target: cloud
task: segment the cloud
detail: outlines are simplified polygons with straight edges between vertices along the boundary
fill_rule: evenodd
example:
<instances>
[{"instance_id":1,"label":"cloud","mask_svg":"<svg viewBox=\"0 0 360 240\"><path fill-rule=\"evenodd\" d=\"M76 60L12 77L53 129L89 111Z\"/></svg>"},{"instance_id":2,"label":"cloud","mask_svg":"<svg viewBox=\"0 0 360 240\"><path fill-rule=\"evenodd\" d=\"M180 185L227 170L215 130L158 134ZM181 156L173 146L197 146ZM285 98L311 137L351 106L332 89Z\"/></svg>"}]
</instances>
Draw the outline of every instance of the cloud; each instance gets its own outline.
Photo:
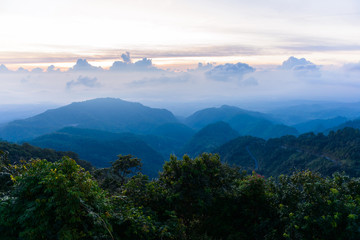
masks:
<instances>
[{"instance_id":1,"label":"cloud","mask_svg":"<svg viewBox=\"0 0 360 240\"><path fill-rule=\"evenodd\" d=\"M121 55L121 59L122 58L124 63L131 63L130 53L128 52L124 53Z\"/></svg>"},{"instance_id":2,"label":"cloud","mask_svg":"<svg viewBox=\"0 0 360 240\"><path fill-rule=\"evenodd\" d=\"M55 67L56 66L52 65L48 67L46 71L47 72L49 73L60 72L60 69L55 69Z\"/></svg>"},{"instance_id":3,"label":"cloud","mask_svg":"<svg viewBox=\"0 0 360 240\"><path fill-rule=\"evenodd\" d=\"M353 63L345 64L343 67L344 70L349 71L360 71L360 62L358 63Z\"/></svg>"},{"instance_id":4,"label":"cloud","mask_svg":"<svg viewBox=\"0 0 360 240\"><path fill-rule=\"evenodd\" d=\"M152 65L152 60L147 58L144 58L134 63L131 62L130 52L126 52L126 54L122 54L121 57L124 61L115 61L109 70L112 71L116 72L123 71L162 71Z\"/></svg>"},{"instance_id":5,"label":"cloud","mask_svg":"<svg viewBox=\"0 0 360 240\"><path fill-rule=\"evenodd\" d=\"M253 77L248 77L250 78L247 78L242 81L241 80L242 85L249 86L254 86L258 85L258 83L257 79Z\"/></svg>"},{"instance_id":6,"label":"cloud","mask_svg":"<svg viewBox=\"0 0 360 240\"><path fill-rule=\"evenodd\" d=\"M238 62L240 63L235 64L227 63L223 65L219 65L210 70L205 73L207 77L211 78L212 79L220 81L241 80L245 74L254 72L256 70L255 69L247 64Z\"/></svg>"},{"instance_id":7,"label":"cloud","mask_svg":"<svg viewBox=\"0 0 360 240\"><path fill-rule=\"evenodd\" d=\"M29 82L31 77L32 76L28 75L27 76L22 78L20 81L22 84L25 84Z\"/></svg>"},{"instance_id":8,"label":"cloud","mask_svg":"<svg viewBox=\"0 0 360 240\"><path fill-rule=\"evenodd\" d=\"M11 71L3 64L1 64L0 67L0 73L8 73Z\"/></svg>"},{"instance_id":9,"label":"cloud","mask_svg":"<svg viewBox=\"0 0 360 240\"><path fill-rule=\"evenodd\" d=\"M293 70L295 67L300 66L311 65L315 65L312 62L308 61L304 58L301 58L299 59L295 57L291 56L290 58L285 61L284 61L280 67L280 69L287 70Z\"/></svg>"},{"instance_id":10,"label":"cloud","mask_svg":"<svg viewBox=\"0 0 360 240\"><path fill-rule=\"evenodd\" d=\"M304 78L317 78L321 77L321 74L319 66L309 61L304 58L298 58L291 56L291 57L282 63L282 64L279 68L279 69L284 70L289 70L293 71L296 76Z\"/></svg>"},{"instance_id":11,"label":"cloud","mask_svg":"<svg viewBox=\"0 0 360 240\"><path fill-rule=\"evenodd\" d=\"M21 73L28 73L29 71L23 68L24 67L19 67L16 72Z\"/></svg>"},{"instance_id":12,"label":"cloud","mask_svg":"<svg viewBox=\"0 0 360 240\"><path fill-rule=\"evenodd\" d=\"M128 64L126 62L120 61L115 61L112 66L111 66L109 70L112 71L126 71L128 68Z\"/></svg>"},{"instance_id":13,"label":"cloud","mask_svg":"<svg viewBox=\"0 0 360 240\"><path fill-rule=\"evenodd\" d=\"M77 80L73 80L66 83L66 87L67 89L71 89L72 87L82 85L91 88L100 87L101 85L96 77L92 78L88 77L84 76L86 77L79 76Z\"/></svg>"},{"instance_id":14,"label":"cloud","mask_svg":"<svg viewBox=\"0 0 360 240\"><path fill-rule=\"evenodd\" d=\"M152 68L152 60L147 58L143 58L143 59L136 62L135 63L134 65L137 70L151 70Z\"/></svg>"},{"instance_id":15,"label":"cloud","mask_svg":"<svg viewBox=\"0 0 360 240\"><path fill-rule=\"evenodd\" d=\"M188 82L191 77L191 75L189 74L183 74L179 76L175 75L176 76L163 76L151 78L144 78L141 80L134 81L129 84L131 85L137 85L135 86L144 85L160 85L167 84L180 83L184 83Z\"/></svg>"},{"instance_id":16,"label":"cloud","mask_svg":"<svg viewBox=\"0 0 360 240\"><path fill-rule=\"evenodd\" d=\"M35 68L30 71L33 73L43 73L43 69L39 68Z\"/></svg>"},{"instance_id":17,"label":"cloud","mask_svg":"<svg viewBox=\"0 0 360 240\"><path fill-rule=\"evenodd\" d=\"M97 67L93 66L92 65L88 63L86 59L78 59L76 63L73 67L74 68L70 68L69 71L81 71L85 72L92 71L101 71L102 69L101 67Z\"/></svg>"},{"instance_id":18,"label":"cloud","mask_svg":"<svg viewBox=\"0 0 360 240\"><path fill-rule=\"evenodd\" d=\"M188 72L201 71L207 71L212 69L213 68L213 64L209 63L204 64L200 62L199 61L197 68L193 69L188 69Z\"/></svg>"}]
</instances>

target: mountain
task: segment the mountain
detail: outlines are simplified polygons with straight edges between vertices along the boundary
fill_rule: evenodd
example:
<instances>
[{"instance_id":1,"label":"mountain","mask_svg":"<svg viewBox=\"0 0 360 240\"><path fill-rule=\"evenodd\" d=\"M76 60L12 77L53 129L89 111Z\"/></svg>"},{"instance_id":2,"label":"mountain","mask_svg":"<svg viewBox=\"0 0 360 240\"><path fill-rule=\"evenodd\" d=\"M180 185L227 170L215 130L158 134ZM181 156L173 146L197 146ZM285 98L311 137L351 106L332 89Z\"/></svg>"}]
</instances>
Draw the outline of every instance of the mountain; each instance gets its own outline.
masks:
<instances>
[{"instance_id":1,"label":"mountain","mask_svg":"<svg viewBox=\"0 0 360 240\"><path fill-rule=\"evenodd\" d=\"M167 123L156 128L148 135L137 135L144 141L155 150L160 153L161 153L164 158L168 159L171 154L176 154L191 138L195 134L195 130L183 124L177 123Z\"/></svg>"},{"instance_id":2,"label":"mountain","mask_svg":"<svg viewBox=\"0 0 360 240\"><path fill-rule=\"evenodd\" d=\"M345 122L345 123L339 125L332 128L326 130L325 132L326 134L332 131L335 131L343 129L348 127L358 129L360 129L360 119L356 119L354 120Z\"/></svg>"},{"instance_id":3,"label":"mountain","mask_svg":"<svg viewBox=\"0 0 360 240\"><path fill-rule=\"evenodd\" d=\"M61 151L65 150L69 151L73 151L79 154L80 158L85 159L97 167L108 167L111 161L115 161L119 154L125 155L130 154L141 159L143 164L143 173L147 174L150 176L155 177L162 166L164 162L163 156L157 152L136 135L129 133L114 133L90 129L83 129L71 127L67 127L56 132L38 137L30 141L30 143L36 146L50 148Z\"/></svg>"},{"instance_id":4,"label":"mountain","mask_svg":"<svg viewBox=\"0 0 360 240\"><path fill-rule=\"evenodd\" d=\"M308 169L319 172L324 175L330 176L337 171L343 171L352 176L360 176L360 130L351 128L347 128L334 132L330 132L328 136L321 133L317 134L311 133L303 134L297 137L293 136L287 136L266 140L253 137L240 137L226 143L212 152L219 153L224 162L241 166L245 169L250 171L257 168L257 172L266 176L277 176L281 174L290 174L295 170L303 170Z\"/></svg>"},{"instance_id":5,"label":"mountain","mask_svg":"<svg viewBox=\"0 0 360 240\"><path fill-rule=\"evenodd\" d=\"M7 152L7 156L11 163L17 163L21 160L27 161L31 159L46 159L51 162L59 161L62 157L66 156L70 157L75 160L78 164L87 170L90 170L94 167L88 162L80 159L78 154L73 152L67 151L57 151L50 149L33 146L27 143L23 143L22 145L5 142L0 142L0 150Z\"/></svg>"},{"instance_id":6,"label":"mountain","mask_svg":"<svg viewBox=\"0 0 360 240\"><path fill-rule=\"evenodd\" d=\"M10 141L28 140L45 134L50 133L69 126L75 126L81 128L95 129L113 132L149 133L155 128L163 124L178 121L173 114L167 110L163 109L158 109L147 107L139 103L129 102L118 99L110 98L101 98L87 101L73 103L69 105L48 111L30 118L22 120L13 121L4 126L0 131L0 138Z\"/></svg>"},{"instance_id":7,"label":"mountain","mask_svg":"<svg viewBox=\"0 0 360 240\"><path fill-rule=\"evenodd\" d=\"M223 144L239 136L238 132L231 128L230 125L221 121L208 125L196 133L180 152L180 155L187 154L191 157L195 157L200 154L204 152L211 152L218 147Z\"/></svg>"},{"instance_id":8,"label":"mountain","mask_svg":"<svg viewBox=\"0 0 360 240\"><path fill-rule=\"evenodd\" d=\"M244 110L240 108L226 105L224 105L218 108L212 107L214 108L208 108L201 110L198 111L193 114L185 119L185 123L189 126L196 129L200 129L212 123L219 122L217 121L222 121L226 122L234 117L238 115L247 115L265 119L267 116L264 114L257 112L250 111Z\"/></svg>"},{"instance_id":9,"label":"mountain","mask_svg":"<svg viewBox=\"0 0 360 240\"><path fill-rule=\"evenodd\" d=\"M172 139L176 139L180 141L187 141L195 134L195 130L183 124L179 123L166 123L154 129L151 133L151 135L154 135Z\"/></svg>"},{"instance_id":10,"label":"mountain","mask_svg":"<svg viewBox=\"0 0 360 240\"><path fill-rule=\"evenodd\" d=\"M218 121L222 121L227 123L235 130L241 135L249 135L258 137L266 139L276 137L287 135L297 135L298 133L296 129L288 126L276 123L272 118L262 113L249 111L234 107L224 105L219 108L210 108L199 111L188 117L185 121L187 125L196 129L202 128L207 125Z\"/></svg>"},{"instance_id":11,"label":"mountain","mask_svg":"<svg viewBox=\"0 0 360 240\"><path fill-rule=\"evenodd\" d=\"M284 136L285 135L298 135L297 129L281 124L276 124L266 119L261 118L243 114L240 114L228 120L229 125L237 131L238 131L240 135L244 136L248 135L262 138L266 139Z\"/></svg>"},{"instance_id":12,"label":"mountain","mask_svg":"<svg viewBox=\"0 0 360 240\"><path fill-rule=\"evenodd\" d=\"M268 114L275 117L280 120L285 124L289 125L293 125L297 124L311 120L320 119L328 119L335 118L339 116L344 117L348 119L354 119L360 117L360 102L351 103L323 102L316 103L298 104L297 105L282 107L269 111Z\"/></svg>"},{"instance_id":13,"label":"mountain","mask_svg":"<svg viewBox=\"0 0 360 240\"><path fill-rule=\"evenodd\" d=\"M337 118L325 119L317 119L308 121L294 125L292 126L294 127L301 133L312 132L316 133L323 132L334 127L342 124L346 122L348 119L343 117L335 117Z\"/></svg>"}]
</instances>

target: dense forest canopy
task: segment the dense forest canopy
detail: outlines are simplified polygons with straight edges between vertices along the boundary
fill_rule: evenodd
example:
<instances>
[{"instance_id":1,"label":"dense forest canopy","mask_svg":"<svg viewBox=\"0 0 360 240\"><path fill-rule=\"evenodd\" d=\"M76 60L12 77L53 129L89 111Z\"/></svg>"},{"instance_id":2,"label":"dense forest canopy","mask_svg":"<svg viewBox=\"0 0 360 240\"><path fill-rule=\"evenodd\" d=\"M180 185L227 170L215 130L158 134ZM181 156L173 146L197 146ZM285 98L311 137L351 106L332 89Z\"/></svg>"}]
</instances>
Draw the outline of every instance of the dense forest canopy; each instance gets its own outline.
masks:
<instances>
[{"instance_id":1,"label":"dense forest canopy","mask_svg":"<svg viewBox=\"0 0 360 240\"><path fill-rule=\"evenodd\" d=\"M90 174L68 157L52 162L45 160L35 159L14 164L10 164L4 151L1 151L1 162L2 186L0 206L0 228L2 236L8 239L360 239L360 211L360 179L347 177L341 174L335 174L331 177L325 177L309 171L296 172L290 175L282 175L277 178L266 178L254 172L250 174L221 162L219 155L203 154L193 159L186 156L180 160L173 156L164 165L157 179L150 180L147 176L138 172L141 166L140 160L131 156L121 156L108 168Z\"/></svg>"}]
</instances>

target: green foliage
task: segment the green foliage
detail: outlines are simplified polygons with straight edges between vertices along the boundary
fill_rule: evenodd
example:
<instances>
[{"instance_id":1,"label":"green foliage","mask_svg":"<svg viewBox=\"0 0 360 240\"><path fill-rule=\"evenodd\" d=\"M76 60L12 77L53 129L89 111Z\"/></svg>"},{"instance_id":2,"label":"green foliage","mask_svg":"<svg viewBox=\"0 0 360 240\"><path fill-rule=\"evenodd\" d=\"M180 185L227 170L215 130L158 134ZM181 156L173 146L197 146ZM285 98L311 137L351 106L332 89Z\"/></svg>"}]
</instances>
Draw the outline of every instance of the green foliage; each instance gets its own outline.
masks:
<instances>
[{"instance_id":1,"label":"green foliage","mask_svg":"<svg viewBox=\"0 0 360 240\"><path fill-rule=\"evenodd\" d=\"M360 210L360 183L359 179L352 179L343 175L336 174L331 178L322 178L320 175L307 171L296 173L290 176L280 176L278 182L274 182L273 188L271 192L274 205L277 209L280 221L278 230L283 229L283 236L288 239L360 239L360 222L359 218Z\"/></svg>"},{"instance_id":2,"label":"green foliage","mask_svg":"<svg viewBox=\"0 0 360 240\"><path fill-rule=\"evenodd\" d=\"M118 159L116 161L112 162L112 168L115 174L119 176L123 179L123 183L125 180L126 176L127 176L132 173L134 173L141 170L141 168L142 164L140 159L132 156L133 155L118 155Z\"/></svg>"},{"instance_id":3,"label":"green foliage","mask_svg":"<svg viewBox=\"0 0 360 240\"><path fill-rule=\"evenodd\" d=\"M292 239L296 240L309 239L360 239L360 179L336 173L331 177L323 177L319 174L309 171L303 171L268 179L254 172L250 174L221 162L218 154L203 154L193 159L185 155L181 160L173 156L164 165L158 179L149 180L149 177L138 172L140 168L140 160L129 155L119 157L107 171L114 177L115 191L109 186L110 194L101 189L91 175L69 158L54 162L39 159L14 165L6 164L6 156L1 151L2 171L10 174L11 184L0 196L0 230L2 239L115 239L134 240L221 239ZM308 141L309 136L302 136L302 142ZM99 178L100 184L105 179ZM318 136L320 141L324 136Z\"/></svg>"},{"instance_id":4,"label":"green foliage","mask_svg":"<svg viewBox=\"0 0 360 240\"><path fill-rule=\"evenodd\" d=\"M138 173L141 169L142 164L140 159L132 156L133 155L118 155L118 159L111 163L111 167L108 168L98 169L94 171L94 175L100 184L102 188L103 188L112 192L119 192L121 188L127 180L129 175L132 174Z\"/></svg>"},{"instance_id":5,"label":"green foliage","mask_svg":"<svg viewBox=\"0 0 360 240\"><path fill-rule=\"evenodd\" d=\"M67 156L73 159L82 167L89 171L94 167L90 163L80 159L79 158L78 154L70 151L57 151L50 149L44 149L31 145L27 143L20 144L16 144L5 142L0 142L0 150L4 151L10 163L18 163L22 160L26 161L32 159L40 158L41 159L46 159L51 162L55 162L65 156Z\"/></svg>"},{"instance_id":6,"label":"green foliage","mask_svg":"<svg viewBox=\"0 0 360 240\"><path fill-rule=\"evenodd\" d=\"M100 189L89 173L84 171L74 160L65 157L60 161L52 163L45 160L35 160L19 165L11 165L11 170L14 175L11 176L14 182L14 186L10 194L1 200L0 211L1 218L0 225L3 227L2 234L10 238L33 239L75 239L108 238L110 235L110 227L107 219L108 217L109 204L106 200L104 191Z\"/></svg>"},{"instance_id":7,"label":"green foliage","mask_svg":"<svg viewBox=\"0 0 360 240\"><path fill-rule=\"evenodd\" d=\"M218 155L204 154L194 159L190 159L186 154L181 161L174 156L172 156L169 161L164 164L163 170L160 174L159 181L162 185L170 191L170 195L168 196L168 200L173 208L182 219L187 222L192 220L193 216L200 216L208 207L212 205L214 198L224 193L231 188L232 180L239 176L238 172L222 164Z\"/></svg>"},{"instance_id":8,"label":"green foliage","mask_svg":"<svg viewBox=\"0 0 360 240\"><path fill-rule=\"evenodd\" d=\"M346 128L335 132L330 132L328 137L321 133L317 134L311 133L303 134L297 137L293 136L287 136L266 140L253 137L240 137L225 144L214 151L220 154L224 162L237 165L251 171L255 168L254 161L246 149L250 149L252 153L257 159L259 163L259 167L258 172L266 176L278 176L282 174L290 174L295 171L299 171L309 169L327 176L331 176L335 172L344 172L351 176L360 176L360 132L358 129Z\"/></svg>"},{"instance_id":9,"label":"green foliage","mask_svg":"<svg viewBox=\"0 0 360 240\"><path fill-rule=\"evenodd\" d=\"M12 182L10 176L8 164L9 166L10 162L10 161L8 157L8 152L0 150L0 198L1 196L1 195L7 192L12 184Z\"/></svg>"},{"instance_id":10,"label":"green foliage","mask_svg":"<svg viewBox=\"0 0 360 240\"><path fill-rule=\"evenodd\" d=\"M9 164L10 164L10 162L8 156L8 152L6 151L0 150L0 166L1 168Z\"/></svg>"}]
</instances>

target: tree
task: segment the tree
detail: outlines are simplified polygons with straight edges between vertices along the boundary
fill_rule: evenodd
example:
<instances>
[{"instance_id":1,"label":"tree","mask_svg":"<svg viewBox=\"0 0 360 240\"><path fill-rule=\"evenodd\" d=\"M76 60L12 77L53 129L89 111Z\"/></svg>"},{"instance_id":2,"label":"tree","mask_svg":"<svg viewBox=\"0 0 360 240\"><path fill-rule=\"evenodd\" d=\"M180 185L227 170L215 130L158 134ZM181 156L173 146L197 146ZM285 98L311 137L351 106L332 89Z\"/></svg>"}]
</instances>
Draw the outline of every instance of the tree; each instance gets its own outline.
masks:
<instances>
[{"instance_id":1,"label":"tree","mask_svg":"<svg viewBox=\"0 0 360 240\"><path fill-rule=\"evenodd\" d=\"M141 169L142 164L140 159L135 157L131 155L123 155L119 154L117 160L111 163L111 168L105 168L99 169L94 172L94 175L100 184L101 187L112 192L120 192L121 188L128 179L128 176L132 174L138 173Z\"/></svg>"},{"instance_id":2,"label":"tree","mask_svg":"<svg viewBox=\"0 0 360 240\"><path fill-rule=\"evenodd\" d=\"M14 185L12 190L7 197L1 199L0 206L0 228L3 228L1 233L5 238L36 239L111 239L111 228L108 222L110 216L109 211L110 207L104 192L92 178L91 175L82 168L73 160L65 156L62 160L52 163L45 160L32 160L26 163L15 165L10 165L13 175L11 175Z\"/></svg>"},{"instance_id":3,"label":"tree","mask_svg":"<svg viewBox=\"0 0 360 240\"><path fill-rule=\"evenodd\" d=\"M10 162L8 158L8 152L0 150L0 194L3 193L4 193L9 190L9 189L12 184L8 167L9 167Z\"/></svg>"},{"instance_id":4,"label":"tree","mask_svg":"<svg viewBox=\"0 0 360 240\"><path fill-rule=\"evenodd\" d=\"M234 189L236 179L241 179L245 176L240 172L238 168L229 167L228 165L221 163L220 158L217 154L203 154L193 159L189 158L186 154L181 160L172 155L169 161L165 163L159 178L158 183L164 190L158 192L165 192L165 203L167 203L167 211L174 211L177 217L183 222L186 227L186 238L190 239L215 229L213 229L211 224L217 221L221 222L220 212L223 208L223 201ZM210 217L214 221L208 221Z\"/></svg>"},{"instance_id":5,"label":"tree","mask_svg":"<svg viewBox=\"0 0 360 240\"><path fill-rule=\"evenodd\" d=\"M133 174L141 170L141 168L142 164L140 159L132 156L133 155L122 155L120 154L115 162L112 162L112 170L114 174L118 176L122 179L122 183L124 183L126 178L129 174Z\"/></svg>"},{"instance_id":6,"label":"tree","mask_svg":"<svg viewBox=\"0 0 360 240\"><path fill-rule=\"evenodd\" d=\"M273 188L270 192L273 198L274 208L277 208L278 214L279 224L277 228L279 233L283 232L283 238L289 239L360 239L360 203L360 179L350 178L340 174L336 174L331 178L323 178L318 174L308 171L294 173L292 176L280 176L277 182L274 182Z\"/></svg>"}]
</instances>

